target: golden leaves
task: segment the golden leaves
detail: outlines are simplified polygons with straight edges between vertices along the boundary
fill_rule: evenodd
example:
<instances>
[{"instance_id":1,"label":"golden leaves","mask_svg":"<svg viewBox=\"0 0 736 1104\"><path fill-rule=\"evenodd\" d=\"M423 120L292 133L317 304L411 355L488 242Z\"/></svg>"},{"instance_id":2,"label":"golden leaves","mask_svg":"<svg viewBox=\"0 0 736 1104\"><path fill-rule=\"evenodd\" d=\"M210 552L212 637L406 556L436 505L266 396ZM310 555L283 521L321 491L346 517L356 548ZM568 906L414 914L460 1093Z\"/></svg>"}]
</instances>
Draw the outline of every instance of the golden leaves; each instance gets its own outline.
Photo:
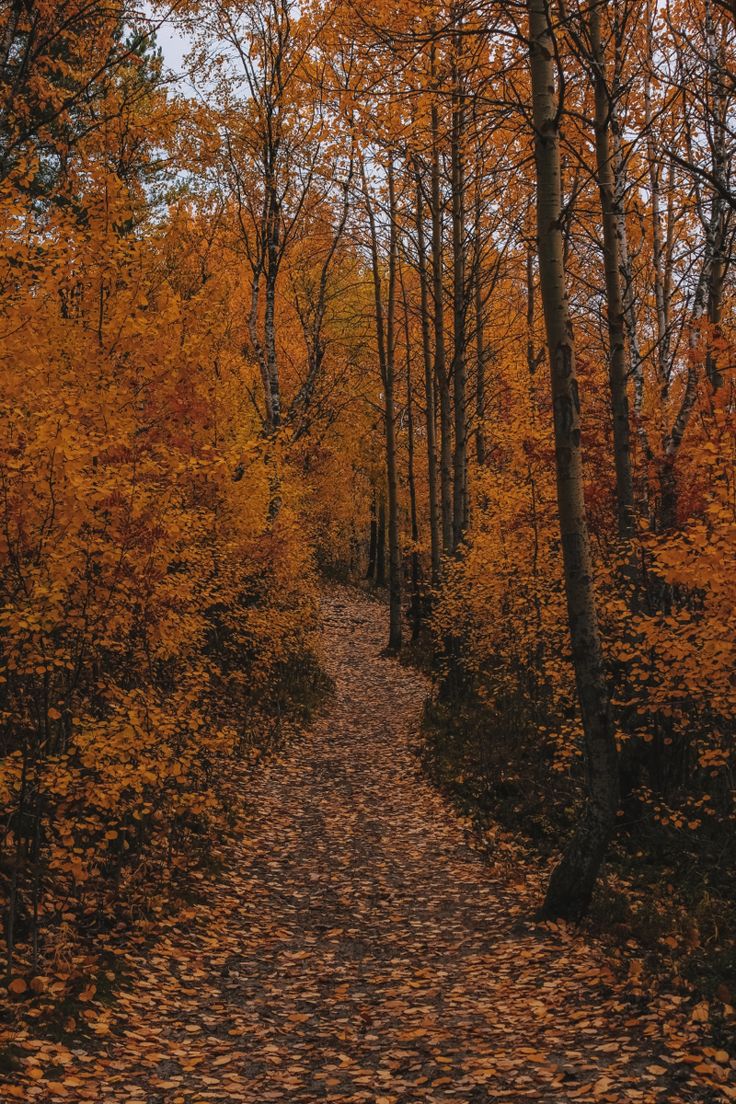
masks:
<instances>
[{"instance_id":1,"label":"golden leaves","mask_svg":"<svg viewBox=\"0 0 736 1104\"><path fill-rule=\"evenodd\" d=\"M220 298L236 294L226 267L195 303L182 280L162 276L162 227L149 234L119 231L131 218L131 192L94 155L77 184L84 221L61 203L49 206L42 231L4 190L0 195L0 225L11 237L22 223L33 268L12 275L14 293L0 302L4 340L0 361L0 465L4 492L0 504L0 614L2 702L0 764L0 803L5 823L21 827L4 840L19 856L16 908L34 922L15 925L15 967L27 976L36 950L49 983L13 981L9 991L34 1019L68 998L78 1003L64 1030L107 1034L109 1020L87 1015L106 983L97 956L118 951L107 936L90 951L90 932L139 926L141 931L181 896L227 817L228 772L246 743L268 743L276 723L289 725L280 683L313 645L317 611L311 550L291 504L298 491L287 465L281 474L282 518L268 517L270 467L245 390L240 337L231 348L230 320ZM248 478L234 484L229 473L246 456ZM196 215L190 227L202 243L209 229ZM186 252L186 242L172 238L166 248ZM128 119L131 137L141 120Z\"/></svg>"}]
</instances>

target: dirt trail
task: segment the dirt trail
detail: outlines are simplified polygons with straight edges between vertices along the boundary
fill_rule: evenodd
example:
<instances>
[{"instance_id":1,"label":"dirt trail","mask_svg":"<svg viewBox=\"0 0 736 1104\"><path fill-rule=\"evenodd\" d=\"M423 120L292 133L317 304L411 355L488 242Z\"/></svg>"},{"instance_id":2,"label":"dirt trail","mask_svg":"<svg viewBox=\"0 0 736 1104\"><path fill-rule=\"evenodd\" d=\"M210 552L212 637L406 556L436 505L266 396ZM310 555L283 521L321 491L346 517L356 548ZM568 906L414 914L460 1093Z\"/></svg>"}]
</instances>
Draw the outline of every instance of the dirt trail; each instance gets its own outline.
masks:
<instances>
[{"instance_id":1,"label":"dirt trail","mask_svg":"<svg viewBox=\"0 0 736 1104\"><path fill-rule=\"evenodd\" d=\"M626 995L597 950L571 934L548 932L529 923L521 874L511 881L467 845L463 828L437 793L419 776L413 750L427 686L417 673L379 655L384 639L384 609L346 590L336 589L325 604L325 660L335 681L335 696L309 734L261 771L246 797L251 811L241 849L219 881L217 897L159 940L119 995L108 1033L97 1047L70 1049L54 1081L28 1084L28 1100L144 1104L311 1104L320 1100L401 1104L405 1102L656 1101L725 1100L693 1071L691 1030L670 999L651 1004Z\"/></svg>"}]
</instances>

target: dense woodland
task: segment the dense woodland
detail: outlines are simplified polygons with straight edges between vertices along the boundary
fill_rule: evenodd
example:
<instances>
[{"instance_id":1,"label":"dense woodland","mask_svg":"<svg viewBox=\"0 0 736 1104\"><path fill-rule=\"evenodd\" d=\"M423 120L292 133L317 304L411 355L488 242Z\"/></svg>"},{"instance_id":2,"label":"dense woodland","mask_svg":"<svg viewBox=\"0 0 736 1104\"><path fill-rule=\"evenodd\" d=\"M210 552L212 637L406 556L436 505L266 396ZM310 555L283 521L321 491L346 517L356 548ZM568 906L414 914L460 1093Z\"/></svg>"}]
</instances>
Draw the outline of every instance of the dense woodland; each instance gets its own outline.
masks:
<instances>
[{"instance_id":1,"label":"dense woodland","mask_svg":"<svg viewBox=\"0 0 736 1104\"><path fill-rule=\"evenodd\" d=\"M184 0L142 12L122 0L2 0L0 7L0 825L0 894L9 1003L38 1017L71 998L89 999L94 962L127 932L149 928L186 887L232 819L233 785L330 695L320 647L320 593L348 581L384 602L386 651L432 675L420 744L424 769L481 835L496 821L550 875L535 905L549 921L593 919L607 938L646 943L668 972L728 1011L735 982L736 528L733 241L736 230L736 10L730 0L462 0L450 3L362 0ZM155 41L160 23L175 27L190 52L175 74Z\"/></svg>"}]
</instances>

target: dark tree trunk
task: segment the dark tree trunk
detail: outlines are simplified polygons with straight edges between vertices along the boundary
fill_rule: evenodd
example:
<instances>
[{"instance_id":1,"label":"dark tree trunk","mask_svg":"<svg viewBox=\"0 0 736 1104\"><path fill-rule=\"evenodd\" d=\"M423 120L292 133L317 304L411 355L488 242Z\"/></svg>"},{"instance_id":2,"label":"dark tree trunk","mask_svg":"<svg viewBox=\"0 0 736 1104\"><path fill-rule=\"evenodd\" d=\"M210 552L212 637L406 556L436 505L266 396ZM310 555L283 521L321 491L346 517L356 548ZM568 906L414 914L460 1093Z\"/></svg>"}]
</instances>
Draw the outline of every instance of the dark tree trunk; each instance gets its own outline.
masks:
<instances>
[{"instance_id":1,"label":"dark tree trunk","mask_svg":"<svg viewBox=\"0 0 736 1104\"><path fill-rule=\"evenodd\" d=\"M480 183L476 187L475 222L475 248L473 282L475 313L475 335L477 368L476 383L476 430L475 434L476 460L479 467L485 465L486 455L485 427L484 425L486 400L485 393L485 383L486 351L485 344L483 295L481 271L481 204Z\"/></svg>"},{"instance_id":2,"label":"dark tree trunk","mask_svg":"<svg viewBox=\"0 0 736 1104\"><path fill-rule=\"evenodd\" d=\"M439 397L440 421L440 465L442 537L443 551L447 556L452 552L453 536L452 429L452 416L450 382L446 362L444 318L442 247L442 222L439 150L439 118L436 104L433 100L431 112L432 141L431 196L432 235L432 274L434 341L434 374Z\"/></svg>"},{"instance_id":3,"label":"dark tree trunk","mask_svg":"<svg viewBox=\"0 0 736 1104\"><path fill-rule=\"evenodd\" d=\"M551 878L543 908L543 915L578 920L588 908L597 876L614 828L618 805L618 766L603 665L592 576L591 556L584 500L580 431L580 409L571 321L565 284L558 90L557 85L556 52L548 0L527 0L529 19L529 53L533 106L534 138L537 184L537 240L540 278L550 362L556 453L557 494L570 636L583 729L586 766L586 806L579 825Z\"/></svg>"},{"instance_id":4,"label":"dark tree trunk","mask_svg":"<svg viewBox=\"0 0 736 1104\"><path fill-rule=\"evenodd\" d=\"M426 409L427 456L432 579L433 587L438 584L440 576L442 547L441 543L440 516L438 505L438 481L435 408L435 392L431 350L429 297L421 187L419 177L417 173L416 194L416 219L420 297L422 344Z\"/></svg>"},{"instance_id":5,"label":"dark tree trunk","mask_svg":"<svg viewBox=\"0 0 736 1104\"><path fill-rule=\"evenodd\" d=\"M386 585L386 519L385 498L382 492L379 500L377 534L376 574L375 579L376 583L380 588Z\"/></svg>"},{"instance_id":6,"label":"dark tree trunk","mask_svg":"<svg viewBox=\"0 0 736 1104\"><path fill-rule=\"evenodd\" d=\"M378 536L378 527L375 488L372 493L371 508L370 533L369 539L368 560L366 574L366 579L373 579L376 571L377 546Z\"/></svg>"},{"instance_id":7,"label":"dark tree trunk","mask_svg":"<svg viewBox=\"0 0 736 1104\"><path fill-rule=\"evenodd\" d=\"M455 92L453 98L451 138L452 243L453 267L453 352L452 371L454 402L453 508L452 523L452 552L457 553L465 535L466 519L467 412L466 407L466 355L465 340L466 318L465 285L465 235L464 212L465 170L462 147L464 123L463 98L459 72L456 68L454 78ZM459 50L461 40L457 35L455 49Z\"/></svg>"},{"instance_id":8,"label":"dark tree trunk","mask_svg":"<svg viewBox=\"0 0 736 1104\"><path fill-rule=\"evenodd\" d=\"M603 247L609 343L609 385L613 430L618 532L622 538L631 538L635 527L634 492L632 470L625 334L625 307L617 219L617 201L610 135L612 109L606 77L606 60L601 34L601 10L597 4L590 7L588 30L592 57L595 110L594 124L597 173L602 217Z\"/></svg>"},{"instance_id":9,"label":"dark tree trunk","mask_svg":"<svg viewBox=\"0 0 736 1104\"><path fill-rule=\"evenodd\" d=\"M409 324L409 313L405 290L402 281L405 345L407 400L408 487L409 491L411 536L412 543L411 560L411 592L410 617L412 628L412 640L417 640L420 635L422 620L421 575L418 545L419 539L415 469L414 409L411 365L412 361Z\"/></svg>"},{"instance_id":10,"label":"dark tree trunk","mask_svg":"<svg viewBox=\"0 0 736 1104\"><path fill-rule=\"evenodd\" d=\"M388 651L399 652L402 641L402 596L401 555L399 531L398 482L396 446L395 407L395 352L396 346L395 315L398 243L397 236L397 215L393 159L391 156L388 165L389 201L389 235L388 280L385 317L375 215L363 169L363 183L370 230L372 268L379 367L384 391L384 419L388 512L387 516L389 556L389 630Z\"/></svg>"}]
</instances>

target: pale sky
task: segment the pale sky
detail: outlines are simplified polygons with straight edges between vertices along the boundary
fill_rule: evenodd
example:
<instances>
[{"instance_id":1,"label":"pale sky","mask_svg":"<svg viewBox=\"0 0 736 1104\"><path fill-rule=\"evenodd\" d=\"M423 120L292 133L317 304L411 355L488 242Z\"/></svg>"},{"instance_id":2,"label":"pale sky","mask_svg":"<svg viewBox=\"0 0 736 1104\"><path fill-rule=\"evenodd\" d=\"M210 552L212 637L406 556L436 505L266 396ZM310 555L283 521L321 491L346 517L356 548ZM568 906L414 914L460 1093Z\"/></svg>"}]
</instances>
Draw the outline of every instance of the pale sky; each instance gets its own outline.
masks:
<instances>
[{"instance_id":1,"label":"pale sky","mask_svg":"<svg viewBox=\"0 0 736 1104\"><path fill-rule=\"evenodd\" d=\"M182 35L176 27L172 18L161 20L161 8L155 13L147 3L144 8L157 27L156 35L157 43L162 51L166 67L172 70L174 74L181 74L183 59L191 45L188 39Z\"/></svg>"},{"instance_id":2,"label":"pale sky","mask_svg":"<svg viewBox=\"0 0 736 1104\"><path fill-rule=\"evenodd\" d=\"M157 31L157 41L162 50L166 65L177 73L181 73L183 57L191 45L177 30L170 21L165 21Z\"/></svg>"}]
</instances>

